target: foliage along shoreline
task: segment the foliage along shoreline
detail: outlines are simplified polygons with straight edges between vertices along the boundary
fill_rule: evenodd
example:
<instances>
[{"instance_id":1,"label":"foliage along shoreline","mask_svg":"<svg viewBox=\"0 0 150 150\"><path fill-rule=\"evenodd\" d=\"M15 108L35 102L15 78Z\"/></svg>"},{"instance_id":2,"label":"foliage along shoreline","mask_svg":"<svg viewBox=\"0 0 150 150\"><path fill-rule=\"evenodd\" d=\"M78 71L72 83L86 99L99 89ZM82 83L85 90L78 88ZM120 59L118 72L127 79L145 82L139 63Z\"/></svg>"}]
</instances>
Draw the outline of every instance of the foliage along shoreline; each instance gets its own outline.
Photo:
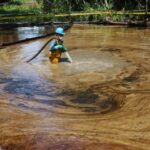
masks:
<instances>
[{"instance_id":1,"label":"foliage along shoreline","mask_svg":"<svg viewBox=\"0 0 150 150\"><path fill-rule=\"evenodd\" d=\"M148 12L148 8L150 8L150 1L146 0L132 0L134 1L128 0L74 0L76 1L68 0L32 0L7 0L7 2L0 5L0 18L1 26L3 26L7 23L8 24L12 24L12 26L18 26L18 24L36 25L40 24L44 24L44 22L64 21L68 21L72 20L75 22L86 23L109 24L117 24L117 22L121 24L125 24L125 25L132 22L141 22L141 20L144 24L146 19L147 22L150 16L150 12ZM100 12L101 13L93 14L96 12ZM137 10L136 12L133 10ZM64 15L67 14L66 16Z\"/></svg>"}]
</instances>

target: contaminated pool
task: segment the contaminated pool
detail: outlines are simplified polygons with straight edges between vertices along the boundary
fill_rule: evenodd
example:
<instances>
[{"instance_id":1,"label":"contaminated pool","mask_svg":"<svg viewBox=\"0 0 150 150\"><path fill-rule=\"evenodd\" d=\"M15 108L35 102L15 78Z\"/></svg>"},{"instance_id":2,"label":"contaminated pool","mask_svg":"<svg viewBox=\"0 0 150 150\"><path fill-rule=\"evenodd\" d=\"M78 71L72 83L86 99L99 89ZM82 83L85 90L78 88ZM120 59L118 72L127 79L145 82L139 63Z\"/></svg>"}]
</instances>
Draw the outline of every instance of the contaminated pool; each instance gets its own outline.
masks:
<instances>
[{"instance_id":1,"label":"contaminated pool","mask_svg":"<svg viewBox=\"0 0 150 150\"><path fill-rule=\"evenodd\" d=\"M69 63L64 53L59 64L51 64L48 58L48 45L39 56L29 63L25 63L52 37L47 37L10 46L1 47L0 52L0 149L5 150L115 150L149 150L150 144L150 105L149 101L150 97L150 42L150 30L145 28L130 28L119 26L74 25L71 29L67 31L64 37L64 44L68 49L73 62Z\"/></svg>"}]
</instances>

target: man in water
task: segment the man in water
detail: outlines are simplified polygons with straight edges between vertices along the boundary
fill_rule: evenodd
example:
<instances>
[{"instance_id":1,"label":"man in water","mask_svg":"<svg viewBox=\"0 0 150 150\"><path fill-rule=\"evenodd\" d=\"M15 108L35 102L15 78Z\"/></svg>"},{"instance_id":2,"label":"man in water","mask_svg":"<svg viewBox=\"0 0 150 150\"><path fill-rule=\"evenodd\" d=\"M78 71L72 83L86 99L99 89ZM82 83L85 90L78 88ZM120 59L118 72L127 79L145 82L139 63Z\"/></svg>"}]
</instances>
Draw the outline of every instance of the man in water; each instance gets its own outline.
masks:
<instances>
[{"instance_id":1,"label":"man in water","mask_svg":"<svg viewBox=\"0 0 150 150\"><path fill-rule=\"evenodd\" d=\"M64 47L63 42L63 37L65 33L64 34L64 29L62 27L58 27L57 29L56 27L55 34L56 34L54 38L51 40L49 50L50 50L49 57L50 60L52 64L56 64L60 62L61 54L64 52L68 58L69 61L72 62L72 60L67 51L67 48Z\"/></svg>"}]
</instances>

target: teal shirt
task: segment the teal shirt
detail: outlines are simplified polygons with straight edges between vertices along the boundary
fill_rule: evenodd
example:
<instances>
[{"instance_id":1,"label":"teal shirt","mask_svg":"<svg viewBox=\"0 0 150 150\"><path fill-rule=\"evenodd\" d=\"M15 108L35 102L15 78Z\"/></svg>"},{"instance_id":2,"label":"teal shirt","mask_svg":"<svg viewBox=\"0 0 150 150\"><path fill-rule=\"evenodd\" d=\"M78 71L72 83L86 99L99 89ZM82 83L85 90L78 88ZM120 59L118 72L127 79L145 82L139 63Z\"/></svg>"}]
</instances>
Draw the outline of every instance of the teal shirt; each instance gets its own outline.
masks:
<instances>
[{"instance_id":1,"label":"teal shirt","mask_svg":"<svg viewBox=\"0 0 150 150\"><path fill-rule=\"evenodd\" d=\"M61 52L66 52L67 50L68 49L63 46L63 41L58 41L57 39L53 39L50 43L49 49L50 51L54 51L60 49L63 51Z\"/></svg>"}]
</instances>

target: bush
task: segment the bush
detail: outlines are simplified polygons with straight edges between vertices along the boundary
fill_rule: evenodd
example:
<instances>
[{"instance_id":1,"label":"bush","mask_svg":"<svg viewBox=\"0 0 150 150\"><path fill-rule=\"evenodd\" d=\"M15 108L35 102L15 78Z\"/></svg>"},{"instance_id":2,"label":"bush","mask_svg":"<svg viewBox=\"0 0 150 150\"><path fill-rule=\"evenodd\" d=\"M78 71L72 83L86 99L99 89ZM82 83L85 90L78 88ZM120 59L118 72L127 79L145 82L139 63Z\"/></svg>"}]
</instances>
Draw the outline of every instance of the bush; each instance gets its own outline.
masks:
<instances>
[{"instance_id":1,"label":"bush","mask_svg":"<svg viewBox=\"0 0 150 150\"><path fill-rule=\"evenodd\" d=\"M10 2L10 5L22 5L23 4L22 1L18 0L14 0Z\"/></svg>"}]
</instances>

